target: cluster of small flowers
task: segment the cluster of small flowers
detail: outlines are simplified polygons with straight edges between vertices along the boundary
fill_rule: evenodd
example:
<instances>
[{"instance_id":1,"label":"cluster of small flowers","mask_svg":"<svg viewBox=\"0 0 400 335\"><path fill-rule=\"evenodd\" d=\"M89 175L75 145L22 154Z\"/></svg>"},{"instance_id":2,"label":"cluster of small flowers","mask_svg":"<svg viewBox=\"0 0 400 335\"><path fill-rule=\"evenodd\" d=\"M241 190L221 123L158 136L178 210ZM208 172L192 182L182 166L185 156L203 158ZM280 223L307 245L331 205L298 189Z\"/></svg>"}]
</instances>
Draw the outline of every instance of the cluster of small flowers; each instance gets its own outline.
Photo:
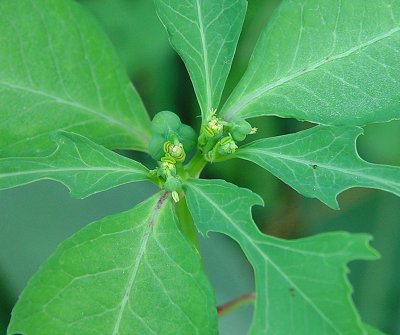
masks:
<instances>
[{"instance_id":1,"label":"cluster of small flowers","mask_svg":"<svg viewBox=\"0 0 400 335\"><path fill-rule=\"evenodd\" d=\"M241 119L233 122L228 122L218 119L215 108L210 110L210 115L206 124L202 126L202 131L199 140L199 144L200 150L202 150L207 160L212 161L216 160L221 157L234 153L238 148L237 142L243 141L248 134L254 134L257 130L256 128L252 128L250 124L246 121Z\"/></svg>"},{"instance_id":2,"label":"cluster of small flowers","mask_svg":"<svg viewBox=\"0 0 400 335\"><path fill-rule=\"evenodd\" d=\"M182 188L182 183L180 179L177 175L176 164L181 163L185 160L186 154L183 147L182 143L177 140L173 142L167 141L164 143L163 148L165 155L160 159L159 163L159 167L156 171L158 176L162 177L165 181L164 185L164 189L169 192L171 192L173 198L175 202L179 202L179 196L177 191Z\"/></svg>"}]
</instances>

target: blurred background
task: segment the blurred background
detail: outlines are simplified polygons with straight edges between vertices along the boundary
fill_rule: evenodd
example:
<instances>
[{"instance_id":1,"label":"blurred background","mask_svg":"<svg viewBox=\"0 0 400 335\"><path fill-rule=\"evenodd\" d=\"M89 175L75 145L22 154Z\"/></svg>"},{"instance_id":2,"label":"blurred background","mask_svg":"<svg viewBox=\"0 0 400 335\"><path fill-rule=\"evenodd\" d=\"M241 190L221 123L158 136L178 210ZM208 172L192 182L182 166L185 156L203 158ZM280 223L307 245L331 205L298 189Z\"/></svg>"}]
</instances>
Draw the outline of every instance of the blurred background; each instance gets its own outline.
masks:
<instances>
[{"instance_id":1,"label":"blurred background","mask_svg":"<svg viewBox=\"0 0 400 335\"><path fill-rule=\"evenodd\" d=\"M364 321L390 334L400 335L400 283L397 270L400 266L400 199L386 193L372 190L358 189L347 191L339 197L341 211L331 210L316 200L304 198L281 182L253 164L243 161L230 161L208 166L202 176L209 178L223 178L240 186L249 188L261 195L265 202L265 207L254 208L253 212L257 223L262 231L268 234L284 238L292 239L328 231L344 230L354 232L367 232L374 236L373 246L383 255L379 261L350 263L350 278L354 288L354 299ZM44 181L17 188L0 192L0 333L5 335L11 309L30 277L63 240L90 222L120 211L129 209L155 192L155 188L146 183L127 185L80 200L71 200L65 187L54 182ZM189 78L181 61L169 46L167 36L155 13L152 0L81 0L82 5L96 17L114 44L119 55L151 115L163 110L170 110L178 113L185 122L198 127L200 113ZM218 305L241 295L254 290L252 269L235 243L225 236L213 234L207 239L201 239L202 252L206 271L214 288ZM260 32L280 0L250 0L245 25L223 99L227 96L242 75ZM367 126L357 144L361 157L375 163L400 165L400 122ZM230 314L220 317L220 335L246 335L252 316L252 306L245 306ZM310 126L305 123L269 117L251 121L259 129L258 136L274 136L298 131Z\"/></svg>"}]
</instances>

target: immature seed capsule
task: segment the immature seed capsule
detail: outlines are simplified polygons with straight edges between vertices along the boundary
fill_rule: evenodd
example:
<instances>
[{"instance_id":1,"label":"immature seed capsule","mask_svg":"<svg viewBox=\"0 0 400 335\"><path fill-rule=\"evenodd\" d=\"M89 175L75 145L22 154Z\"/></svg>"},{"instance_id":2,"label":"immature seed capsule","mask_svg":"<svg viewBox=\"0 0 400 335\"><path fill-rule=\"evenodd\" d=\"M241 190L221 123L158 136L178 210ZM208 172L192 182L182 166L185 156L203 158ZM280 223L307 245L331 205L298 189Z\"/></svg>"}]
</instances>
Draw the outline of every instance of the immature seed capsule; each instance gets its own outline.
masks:
<instances>
[{"instance_id":1,"label":"immature seed capsule","mask_svg":"<svg viewBox=\"0 0 400 335\"><path fill-rule=\"evenodd\" d=\"M239 120L235 122L234 121L232 128L230 129L230 133L235 141L243 141L246 137L248 135L252 133L254 133L255 130L247 121L243 120Z\"/></svg>"},{"instance_id":2,"label":"immature seed capsule","mask_svg":"<svg viewBox=\"0 0 400 335\"><path fill-rule=\"evenodd\" d=\"M171 177L168 177L164 185L164 189L169 192L177 191L181 189L182 187L182 183L180 179L179 178L170 176Z\"/></svg>"},{"instance_id":3,"label":"immature seed capsule","mask_svg":"<svg viewBox=\"0 0 400 335\"><path fill-rule=\"evenodd\" d=\"M197 141L197 137L195 131L189 126L182 123L177 115L169 111L163 111L156 114L152 121L151 129L152 135L149 145L149 153L155 160L159 160L165 153L163 146L165 142L169 141L176 144L175 140L182 144L182 145L187 153L194 148Z\"/></svg>"}]
</instances>

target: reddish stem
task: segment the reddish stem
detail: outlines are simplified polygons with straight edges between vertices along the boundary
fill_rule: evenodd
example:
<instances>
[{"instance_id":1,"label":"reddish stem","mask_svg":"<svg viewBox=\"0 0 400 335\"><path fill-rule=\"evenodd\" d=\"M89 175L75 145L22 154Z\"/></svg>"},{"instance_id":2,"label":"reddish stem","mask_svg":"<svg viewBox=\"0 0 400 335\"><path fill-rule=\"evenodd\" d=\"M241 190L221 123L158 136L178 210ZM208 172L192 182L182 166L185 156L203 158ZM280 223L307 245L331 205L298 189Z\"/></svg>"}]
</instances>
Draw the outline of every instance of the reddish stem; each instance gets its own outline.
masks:
<instances>
[{"instance_id":1,"label":"reddish stem","mask_svg":"<svg viewBox=\"0 0 400 335\"><path fill-rule=\"evenodd\" d=\"M217 310L218 316L220 316L227 313L235 310L240 307L244 305L249 304L254 302L256 296L254 292L250 293L248 293L240 296L224 304L217 306Z\"/></svg>"}]
</instances>

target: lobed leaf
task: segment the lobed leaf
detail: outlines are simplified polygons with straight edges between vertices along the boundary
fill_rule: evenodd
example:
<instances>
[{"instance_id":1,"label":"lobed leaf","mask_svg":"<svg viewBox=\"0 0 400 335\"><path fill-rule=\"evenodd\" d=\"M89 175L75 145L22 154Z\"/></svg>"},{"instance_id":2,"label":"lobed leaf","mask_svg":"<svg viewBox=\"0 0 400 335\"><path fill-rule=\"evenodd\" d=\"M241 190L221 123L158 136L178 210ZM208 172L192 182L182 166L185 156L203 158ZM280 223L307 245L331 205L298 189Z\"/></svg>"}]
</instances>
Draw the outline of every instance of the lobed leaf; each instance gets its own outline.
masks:
<instances>
[{"instance_id":1,"label":"lobed leaf","mask_svg":"<svg viewBox=\"0 0 400 335\"><path fill-rule=\"evenodd\" d=\"M133 209L92 223L61 244L55 252L41 267L31 280L20 297L12 313L12 317L7 334L41 335L52 334L75 335L85 335L100 334L106 335L157 334L202 334L207 335L216 333L216 309L212 291L204 274L198 253L177 228L177 220L173 212L171 203L166 194L158 194Z\"/></svg>"},{"instance_id":2,"label":"lobed leaf","mask_svg":"<svg viewBox=\"0 0 400 335\"><path fill-rule=\"evenodd\" d=\"M259 39L245 74L221 112L225 119L241 117L247 118L264 115L274 115L282 117L289 117L329 125L364 125L371 122L382 122L400 118L400 16L400 2L388 0L376 0L372 1L358 0L347 1L337 0L284 0L275 12Z\"/></svg>"},{"instance_id":3,"label":"lobed leaf","mask_svg":"<svg viewBox=\"0 0 400 335\"><path fill-rule=\"evenodd\" d=\"M310 129L293 134L259 140L242 147L235 153L236 157L251 161L266 169L303 195L318 199L334 209L339 207L336 198L338 194L347 189L354 187L366 187L384 190L400 196L400 167L373 164L360 159L356 149L356 139L362 132L362 128L352 127L339 127L317 126Z\"/></svg>"},{"instance_id":4,"label":"lobed leaf","mask_svg":"<svg viewBox=\"0 0 400 335\"><path fill-rule=\"evenodd\" d=\"M209 0L190 0L186 1L176 0L155 0L158 15L168 32L171 44L184 61L190 75L204 119L210 114L212 108L216 109L219 104L232 61L243 23L247 6L247 0L223 0L219 1Z\"/></svg>"},{"instance_id":5,"label":"lobed leaf","mask_svg":"<svg viewBox=\"0 0 400 335\"><path fill-rule=\"evenodd\" d=\"M148 180L150 177L149 170L141 164L117 154L95 143L80 135L64 132L59 132L51 137L58 147L50 155L42 157L30 157L0 158L0 189L6 189L30 183L38 180L49 179L59 181L68 187L73 197L81 198L127 183Z\"/></svg>"},{"instance_id":6,"label":"lobed leaf","mask_svg":"<svg viewBox=\"0 0 400 335\"><path fill-rule=\"evenodd\" d=\"M253 320L249 333L250 335L287 334L305 335L314 334L326 335L349 334L364 334L363 326L351 299L351 287L346 277L346 262L357 259L373 259L377 257L376 253L368 244L370 236L359 234L351 234L343 232L328 233L291 241L284 240L264 235L258 230L251 217L250 208L254 205L262 205L262 199L252 192L221 180L197 180L191 179L184 187L188 206L198 230L204 235L211 231L226 234L238 242L252 265L255 273L256 291L256 300Z\"/></svg>"},{"instance_id":7,"label":"lobed leaf","mask_svg":"<svg viewBox=\"0 0 400 335\"><path fill-rule=\"evenodd\" d=\"M0 6L0 157L30 155L37 152L49 151L50 142L48 138L49 133L59 130L66 130L81 134L109 148L122 148L146 151L149 139L150 122L139 96L130 82L109 40L97 24L74 0L18 0L2 0Z\"/></svg>"}]
</instances>

